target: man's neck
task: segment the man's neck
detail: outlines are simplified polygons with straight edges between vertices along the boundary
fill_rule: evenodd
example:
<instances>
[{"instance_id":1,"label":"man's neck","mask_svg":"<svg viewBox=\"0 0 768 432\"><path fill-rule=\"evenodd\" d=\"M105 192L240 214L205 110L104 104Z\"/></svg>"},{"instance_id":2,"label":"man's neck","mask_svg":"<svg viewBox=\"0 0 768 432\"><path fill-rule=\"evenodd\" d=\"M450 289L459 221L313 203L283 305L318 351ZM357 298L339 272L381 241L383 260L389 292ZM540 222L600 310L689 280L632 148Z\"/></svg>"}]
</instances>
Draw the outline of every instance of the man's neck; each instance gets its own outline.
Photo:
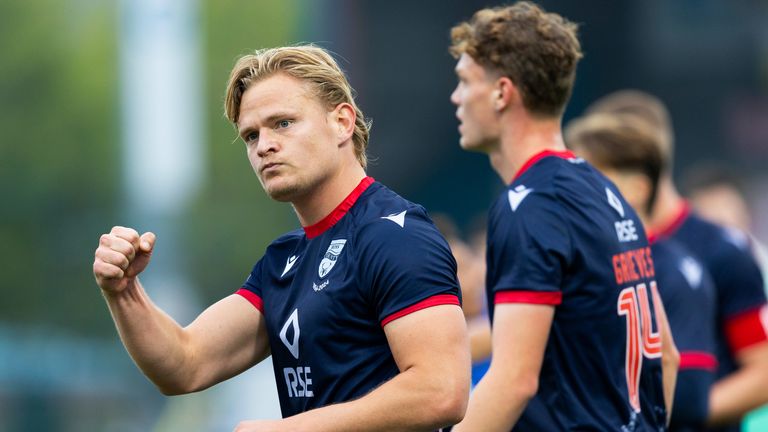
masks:
<instances>
[{"instance_id":1,"label":"man's neck","mask_svg":"<svg viewBox=\"0 0 768 432\"><path fill-rule=\"evenodd\" d=\"M358 163L348 167L339 169L335 174L318 184L302 197L292 201L292 205L302 226L307 227L315 224L327 216L355 189L366 176L364 169Z\"/></svg>"},{"instance_id":2,"label":"man's neck","mask_svg":"<svg viewBox=\"0 0 768 432\"><path fill-rule=\"evenodd\" d=\"M680 209L684 202L683 198L679 194L675 187L670 174L664 174L660 181L657 198L650 221L650 227L655 232L663 231L667 227L680 215Z\"/></svg>"},{"instance_id":3,"label":"man's neck","mask_svg":"<svg viewBox=\"0 0 768 432\"><path fill-rule=\"evenodd\" d=\"M493 168L505 183L511 182L525 163L538 153L548 150L555 151L562 151L566 150L562 135L559 117L555 119L538 120L528 117L520 121L506 123L510 125L502 131L499 146L488 154Z\"/></svg>"}]
</instances>

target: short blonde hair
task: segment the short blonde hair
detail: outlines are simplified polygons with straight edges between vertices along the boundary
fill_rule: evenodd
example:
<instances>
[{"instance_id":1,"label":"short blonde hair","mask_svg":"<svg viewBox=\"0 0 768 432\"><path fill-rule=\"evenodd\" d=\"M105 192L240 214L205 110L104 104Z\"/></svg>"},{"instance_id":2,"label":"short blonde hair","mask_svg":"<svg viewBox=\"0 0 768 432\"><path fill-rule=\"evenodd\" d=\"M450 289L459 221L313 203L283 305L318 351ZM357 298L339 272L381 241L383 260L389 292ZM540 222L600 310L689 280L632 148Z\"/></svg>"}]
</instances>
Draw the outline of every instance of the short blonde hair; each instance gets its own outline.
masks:
<instances>
[{"instance_id":1,"label":"short blonde hair","mask_svg":"<svg viewBox=\"0 0 768 432\"><path fill-rule=\"evenodd\" d=\"M253 54L245 55L237 61L232 71L227 85L225 101L225 115L236 126L239 118L242 96L250 85L278 73L283 73L308 83L320 101L332 110L341 103L348 103L354 108L356 116L354 133L352 138L356 157L363 168L367 167L367 157L366 152L371 124L364 116L354 99L355 93L344 73L330 54L324 49L311 45L299 45L301 46L281 47L256 50Z\"/></svg>"}]
</instances>

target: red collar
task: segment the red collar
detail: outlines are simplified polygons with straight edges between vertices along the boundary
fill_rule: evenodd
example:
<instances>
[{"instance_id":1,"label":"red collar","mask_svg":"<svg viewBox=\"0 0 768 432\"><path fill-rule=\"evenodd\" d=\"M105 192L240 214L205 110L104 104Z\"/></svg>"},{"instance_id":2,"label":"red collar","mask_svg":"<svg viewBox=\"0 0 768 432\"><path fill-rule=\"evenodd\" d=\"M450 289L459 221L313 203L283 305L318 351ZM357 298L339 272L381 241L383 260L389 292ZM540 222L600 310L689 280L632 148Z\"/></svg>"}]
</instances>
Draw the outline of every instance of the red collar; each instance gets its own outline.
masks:
<instances>
[{"instance_id":1,"label":"red collar","mask_svg":"<svg viewBox=\"0 0 768 432\"><path fill-rule=\"evenodd\" d=\"M690 214L690 204L686 201L682 201L679 207L675 216L666 226L662 226L655 230L656 236L658 238L670 237L677 231L687 218Z\"/></svg>"},{"instance_id":2,"label":"red collar","mask_svg":"<svg viewBox=\"0 0 768 432\"><path fill-rule=\"evenodd\" d=\"M650 231L646 231L646 235L649 245L651 245L655 243L659 240L659 238L655 233Z\"/></svg>"},{"instance_id":3,"label":"red collar","mask_svg":"<svg viewBox=\"0 0 768 432\"><path fill-rule=\"evenodd\" d=\"M369 176L364 178L340 204L328 215L318 222L312 225L303 228L308 239L315 238L336 224L350 209L355 203L362 193L376 180Z\"/></svg>"},{"instance_id":4,"label":"red collar","mask_svg":"<svg viewBox=\"0 0 768 432\"><path fill-rule=\"evenodd\" d=\"M575 158L576 156L570 150L561 151L549 150L545 150L541 152L536 154L529 159L518 171L512 180L513 182L532 166L539 161L544 158L552 156L559 157L565 159Z\"/></svg>"}]
</instances>

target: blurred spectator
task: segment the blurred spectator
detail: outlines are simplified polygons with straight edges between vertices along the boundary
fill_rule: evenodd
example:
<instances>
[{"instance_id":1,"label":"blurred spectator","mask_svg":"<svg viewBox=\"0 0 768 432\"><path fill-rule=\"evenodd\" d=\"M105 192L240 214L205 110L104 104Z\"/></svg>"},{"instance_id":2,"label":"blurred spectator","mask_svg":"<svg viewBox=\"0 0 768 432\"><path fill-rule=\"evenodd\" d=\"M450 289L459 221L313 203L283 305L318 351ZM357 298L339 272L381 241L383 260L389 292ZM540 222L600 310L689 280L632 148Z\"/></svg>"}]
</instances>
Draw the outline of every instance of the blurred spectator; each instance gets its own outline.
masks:
<instances>
[{"instance_id":1,"label":"blurred spectator","mask_svg":"<svg viewBox=\"0 0 768 432\"><path fill-rule=\"evenodd\" d=\"M469 331L472 361L472 382L473 386L480 380L487 370L490 364L491 348L491 331L487 311L485 295L485 236L484 227L474 226L468 241L465 241L454 221L445 214L433 214L432 218L435 224L447 240L457 263L457 273L462 292L462 306Z\"/></svg>"}]
</instances>

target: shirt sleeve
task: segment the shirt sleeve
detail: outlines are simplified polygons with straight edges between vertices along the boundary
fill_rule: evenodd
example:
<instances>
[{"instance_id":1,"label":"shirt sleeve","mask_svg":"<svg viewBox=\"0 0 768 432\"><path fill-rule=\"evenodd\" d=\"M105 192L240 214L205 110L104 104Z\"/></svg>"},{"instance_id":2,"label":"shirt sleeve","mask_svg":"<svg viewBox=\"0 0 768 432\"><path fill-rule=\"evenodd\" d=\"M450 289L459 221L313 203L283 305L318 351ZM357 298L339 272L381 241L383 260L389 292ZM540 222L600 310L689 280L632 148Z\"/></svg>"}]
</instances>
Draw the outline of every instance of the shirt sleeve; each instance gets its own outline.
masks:
<instances>
[{"instance_id":1,"label":"shirt sleeve","mask_svg":"<svg viewBox=\"0 0 768 432\"><path fill-rule=\"evenodd\" d=\"M263 314L264 314L264 310L261 289L264 285L263 280L263 264L264 258L261 258L254 266L250 274L240 289L235 293L243 297L247 300Z\"/></svg>"},{"instance_id":2,"label":"shirt sleeve","mask_svg":"<svg viewBox=\"0 0 768 432\"><path fill-rule=\"evenodd\" d=\"M571 238L562 211L555 197L533 193L514 211L503 197L494 208L489 226L488 273L487 283L493 297L493 303L526 303L558 305L562 300L562 293L561 289L564 273L571 259Z\"/></svg>"},{"instance_id":3,"label":"shirt sleeve","mask_svg":"<svg viewBox=\"0 0 768 432\"><path fill-rule=\"evenodd\" d=\"M358 274L359 282L365 296L369 299L382 327L396 319L419 310L433 306L447 304L460 305L460 291L456 274L457 265L447 243L432 223L422 217L405 214L402 227L397 222L384 218L371 222L360 229L354 247L354 252L357 256Z\"/></svg>"},{"instance_id":4,"label":"shirt sleeve","mask_svg":"<svg viewBox=\"0 0 768 432\"><path fill-rule=\"evenodd\" d=\"M696 260L689 255L677 254L668 252L657 245L653 250L656 268L656 278L661 296L681 359L680 369L703 369L712 372L717 368L717 361L715 357L716 333L715 289L709 272Z\"/></svg>"},{"instance_id":5,"label":"shirt sleeve","mask_svg":"<svg viewBox=\"0 0 768 432\"><path fill-rule=\"evenodd\" d=\"M711 268L713 278L718 289L718 304L720 308L720 314L724 317L725 331L731 352L735 353L743 349L768 340L768 308L766 308L766 296L763 288L762 275L753 256L748 248L741 248L729 243L721 252L717 261L717 265Z\"/></svg>"}]
</instances>

